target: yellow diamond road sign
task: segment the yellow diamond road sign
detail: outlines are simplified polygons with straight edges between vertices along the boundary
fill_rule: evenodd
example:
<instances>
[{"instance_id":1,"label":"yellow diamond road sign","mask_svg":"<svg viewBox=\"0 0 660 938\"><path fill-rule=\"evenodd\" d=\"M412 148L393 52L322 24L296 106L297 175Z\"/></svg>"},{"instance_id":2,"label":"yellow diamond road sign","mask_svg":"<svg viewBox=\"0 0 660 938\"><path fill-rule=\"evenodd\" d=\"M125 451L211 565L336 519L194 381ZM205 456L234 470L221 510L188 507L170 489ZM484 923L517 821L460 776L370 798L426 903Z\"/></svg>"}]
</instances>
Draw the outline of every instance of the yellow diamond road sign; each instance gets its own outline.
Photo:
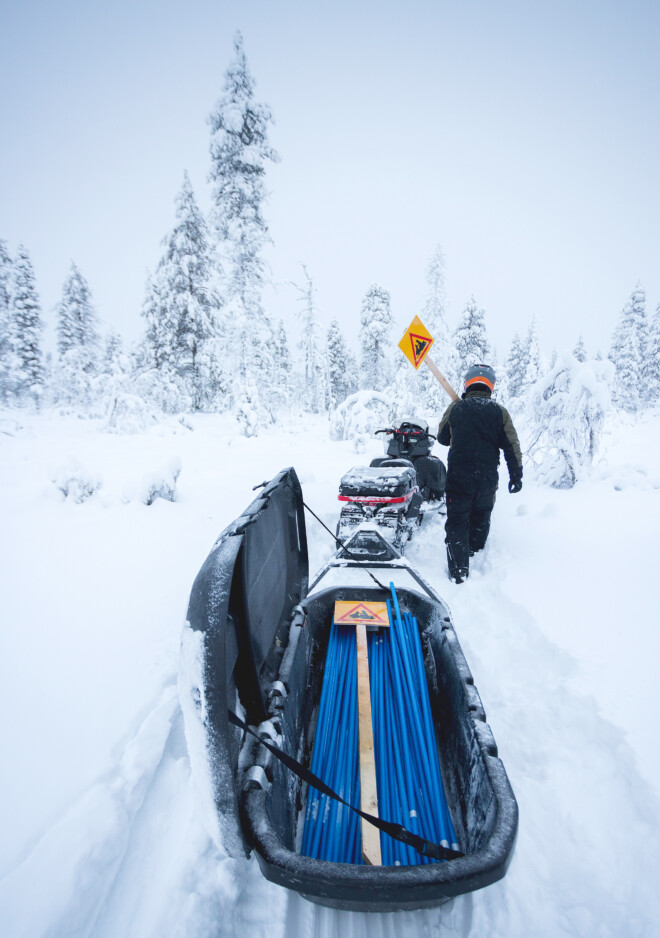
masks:
<instances>
[{"instance_id":1,"label":"yellow diamond road sign","mask_svg":"<svg viewBox=\"0 0 660 938\"><path fill-rule=\"evenodd\" d=\"M430 350L434 340L419 318L415 317L406 331L398 345L416 370L418 368Z\"/></svg>"}]
</instances>

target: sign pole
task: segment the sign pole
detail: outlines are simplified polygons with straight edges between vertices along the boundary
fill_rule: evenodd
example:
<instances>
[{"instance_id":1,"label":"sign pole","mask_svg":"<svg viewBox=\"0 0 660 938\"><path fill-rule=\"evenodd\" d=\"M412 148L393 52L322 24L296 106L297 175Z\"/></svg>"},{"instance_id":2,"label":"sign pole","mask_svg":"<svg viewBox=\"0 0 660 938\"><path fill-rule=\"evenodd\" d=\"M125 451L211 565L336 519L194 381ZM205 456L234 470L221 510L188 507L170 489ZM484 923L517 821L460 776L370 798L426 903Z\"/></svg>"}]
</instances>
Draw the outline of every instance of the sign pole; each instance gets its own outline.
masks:
<instances>
[{"instance_id":1,"label":"sign pole","mask_svg":"<svg viewBox=\"0 0 660 938\"><path fill-rule=\"evenodd\" d=\"M454 401L458 401L460 398L437 367L429 355L427 354L424 361L427 366L449 396Z\"/></svg>"}]
</instances>

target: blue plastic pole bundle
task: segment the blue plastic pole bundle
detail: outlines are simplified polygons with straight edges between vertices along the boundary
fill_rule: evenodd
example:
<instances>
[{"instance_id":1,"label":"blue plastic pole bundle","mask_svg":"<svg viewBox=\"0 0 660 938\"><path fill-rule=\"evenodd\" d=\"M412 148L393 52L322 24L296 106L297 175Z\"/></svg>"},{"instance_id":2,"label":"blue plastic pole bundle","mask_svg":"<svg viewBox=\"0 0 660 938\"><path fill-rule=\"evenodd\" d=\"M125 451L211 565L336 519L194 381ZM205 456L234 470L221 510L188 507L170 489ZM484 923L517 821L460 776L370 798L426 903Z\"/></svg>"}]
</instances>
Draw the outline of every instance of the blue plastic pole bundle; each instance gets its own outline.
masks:
<instances>
[{"instance_id":1,"label":"blue plastic pole bundle","mask_svg":"<svg viewBox=\"0 0 660 938\"><path fill-rule=\"evenodd\" d=\"M368 632L369 668L379 810L379 817L397 823L433 842L458 847L443 787L417 620L407 612L402 616L394 587L391 583L392 602L387 604L391 627ZM356 650L355 629L332 624L318 715L311 770L351 804L360 807ZM362 863L359 815L310 787L308 792L302 854L335 862ZM437 862L380 832L382 864L386 866Z\"/></svg>"}]
</instances>

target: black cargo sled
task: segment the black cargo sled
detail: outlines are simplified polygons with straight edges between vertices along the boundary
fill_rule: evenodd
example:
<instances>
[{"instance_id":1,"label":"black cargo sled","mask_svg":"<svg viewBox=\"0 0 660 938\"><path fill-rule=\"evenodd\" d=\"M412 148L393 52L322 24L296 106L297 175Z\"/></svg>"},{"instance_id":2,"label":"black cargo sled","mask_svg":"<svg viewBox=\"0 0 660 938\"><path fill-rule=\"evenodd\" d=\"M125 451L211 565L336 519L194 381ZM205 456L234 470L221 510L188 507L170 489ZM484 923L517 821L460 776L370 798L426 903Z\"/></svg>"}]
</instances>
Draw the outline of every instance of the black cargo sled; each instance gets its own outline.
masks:
<instances>
[{"instance_id":1,"label":"black cargo sled","mask_svg":"<svg viewBox=\"0 0 660 938\"><path fill-rule=\"evenodd\" d=\"M308 557L301 488L293 468L281 472L221 535L201 569L192 588L181 654L180 691L193 774L216 841L232 857L244 857L254 850L265 877L318 903L341 909L378 912L429 907L501 879L509 866L517 830L517 805L474 682L443 601L376 529L356 532L354 539L325 564L308 587ZM432 746L437 752L458 850L452 859L418 865L361 865L317 859L300 853L308 785L258 740L263 740L302 766L310 766L335 601L384 600L380 583L393 583L402 615L415 616L423 655L421 670L430 701ZM379 540L382 548L363 560L352 551L364 537Z\"/></svg>"},{"instance_id":2,"label":"black cargo sled","mask_svg":"<svg viewBox=\"0 0 660 938\"><path fill-rule=\"evenodd\" d=\"M429 431L428 422L418 418L405 418L398 426L377 430L376 434L384 434L385 456L373 458L368 467L353 467L341 478L338 498L342 505L336 535L341 542L350 538L359 526L366 522L377 526L385 539L401 552L427 515L443 509L446 481L446 469L441 459L430 454L435 438Z\"/></svg>"}]
</instances>

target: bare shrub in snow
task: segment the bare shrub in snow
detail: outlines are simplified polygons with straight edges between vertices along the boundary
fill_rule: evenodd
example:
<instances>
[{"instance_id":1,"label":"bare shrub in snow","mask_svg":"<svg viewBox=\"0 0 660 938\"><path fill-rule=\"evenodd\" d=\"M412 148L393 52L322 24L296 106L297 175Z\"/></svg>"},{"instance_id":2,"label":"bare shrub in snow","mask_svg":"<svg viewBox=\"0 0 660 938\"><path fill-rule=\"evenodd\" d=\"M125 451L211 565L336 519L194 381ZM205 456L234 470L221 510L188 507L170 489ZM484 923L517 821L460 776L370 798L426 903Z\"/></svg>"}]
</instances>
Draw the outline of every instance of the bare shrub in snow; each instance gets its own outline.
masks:
<instances>
[{"instance_id":1,"label":"bare shrub in snow","mask_svg":"<svg viewBox=\"0 0 660 938\"><path fill-rule=\"evenodd\" d=\"M374 436L374 431L389 425L389 416L391 408L391 401L388 395L377 391L363 390L351 395L336 409L331 418L330 425L330 437L334 440L353 440L355 452L364 452L368 439Z\"/></svg>"},{"instance_id":2,"label":"bare shrub in snow","mask_svg":"<svg viewBox=\"0 0 660 938\"><path fill-rule=\"evenodd\" d=\"M70 500L80 505L96 493L102 484L101 478L85 469L77 461L73 461L59 469L51 476L51 480L66 500Z\"/></svg>"},{"instance_id":3,"label":"bare shrub in snow","mask_svg":"<svg viewBox=\"0 0 660 938\"><path fill-rule=\"evenodd\" d=\"M173 459L165 469L145 477L143 481L140 493L140 500L146 505L151 505L159 498L172 502L177 500L176 486L181 470L181 463L179 459Z\"/></svg>"},{"instance_id":4,"label":"bare shrub in snow","mask_svg":"<svg viewBox=\"0 0 660 938\"><path fill-rule=\"evenodd\" d=\"M614 377L614 367L610 362L596 361L580 362L568 351L559 356L553 369L531 388L530 409L533 441L528 451L539 479L543 482L557 488L571 488L578 480L582 471L592 463L597 453L605 417L611 406L611 389Z\"/></svg>"}]
</instances>

